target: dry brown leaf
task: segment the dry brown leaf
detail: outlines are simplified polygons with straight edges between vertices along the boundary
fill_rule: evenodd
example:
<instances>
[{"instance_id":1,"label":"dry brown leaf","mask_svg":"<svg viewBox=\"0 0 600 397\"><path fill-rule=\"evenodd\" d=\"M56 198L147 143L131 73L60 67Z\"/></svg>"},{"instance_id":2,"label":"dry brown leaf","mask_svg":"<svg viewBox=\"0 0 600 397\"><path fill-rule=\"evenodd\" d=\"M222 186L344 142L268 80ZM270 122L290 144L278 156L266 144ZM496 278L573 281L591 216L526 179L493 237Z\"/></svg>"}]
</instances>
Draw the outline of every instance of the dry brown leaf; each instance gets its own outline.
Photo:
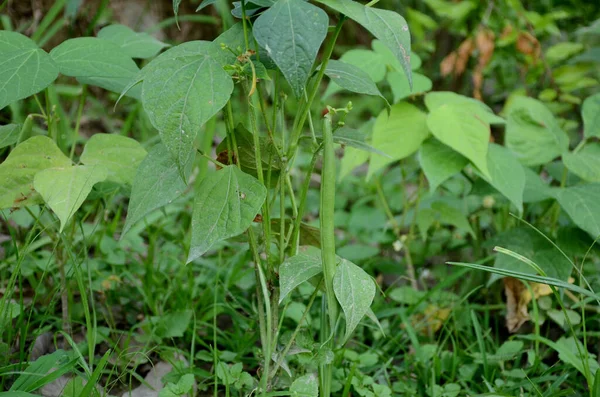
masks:
<instances>
[{"instance_id":1,"label":"dry brown leaf","mask_svg":"<svg viewBox=\"0 0 600 397\"><path fill-rule=\"evenodd\" d=\"M536 63L541 53L541 46L539 42L533 35L528 32L521 31L518 36L516 43L516 49L520 52L525 55L531 56L533 58L533 62Z\"/></svg>"},{"instance_id":2,"label":"dry brown leaf","mask_svg":"<svg viewBox=\"0 0 600 397\"><path fill-rule=\"evenodd\" d=\"M505 289L506 301L506 307L507 309L505 318L506 320L506 326L509 332L513 333L517 331L524 323L530 319L527 308L527 304L523 305L522 299L526 288L522 282L515 278L509 277L505 277L503 280Z\"/></svg>"},{"instance_id":3,"label":"dry brown leaf","mask_svg":"<svg viewBox=\"0 0 600 397\"><path fill-rule=\"evenodd\" d=\"M493 55L495 47L495 35L491 30L482 28L478 32L475 39L476 45L477 50L479 51L478 64L483 66L487 65L490 61Z\"/></svg>"},{"instance_id":4,"label":"dry brown leaf","mask_svg":"<svg viewBox=\"0 0 600 397\"><path fill-rule=\"evenodd\" d=\"M478 63L474 72L473 77L474 88L473 95L476 99L482 100L482 95L481 90L483 86L483 73L484 69L489 63L493 57L495 46L495 35L491 30L482 28L478 32L475 39L476 47L478 51Z\"/></svg>"},{"instance_id":5,"label":"dry brown leaf","mask_svg":"<svg viewBox=\"0 0 600 397\"><path fill-rule=\"evenodd\" d=\"M510 332L516 332L524 323L530 319L528 312L528 305L532 299L531 293L524 283L515 278L509 277L503 279L505 288L507 312L506 313L506 326ZM530 285L535 299L552 294L553 292L550 286L546 284L532 282ZM568 282L573 283L575 279L569 278Z\"/></svg>"},{"instance_id":6,"label":"dry brown leaf","mask_svg":"<svg viewBox=\"0 0 600 397\"><path fill-rule=\"evenodd\" d=\"M445 77L453 73L455 68L457 54L454 50L444 58L440 64L440 72L443 77Z\"/></svg>"},{"instance_id":7,"label":"dry brown leaf","mask_svg":"<svg viewBox=\"0 0 600 397\"><path fill-rule=\"evenodd\" d=\"M443 77L447 76L451 74L455 77L458 77L464 73L469 59L472 53L475 48L473 38L466 38L461 44L457 50L450 53L443 59L440 65L440 70Z\"/></svg>"}]
</instances>

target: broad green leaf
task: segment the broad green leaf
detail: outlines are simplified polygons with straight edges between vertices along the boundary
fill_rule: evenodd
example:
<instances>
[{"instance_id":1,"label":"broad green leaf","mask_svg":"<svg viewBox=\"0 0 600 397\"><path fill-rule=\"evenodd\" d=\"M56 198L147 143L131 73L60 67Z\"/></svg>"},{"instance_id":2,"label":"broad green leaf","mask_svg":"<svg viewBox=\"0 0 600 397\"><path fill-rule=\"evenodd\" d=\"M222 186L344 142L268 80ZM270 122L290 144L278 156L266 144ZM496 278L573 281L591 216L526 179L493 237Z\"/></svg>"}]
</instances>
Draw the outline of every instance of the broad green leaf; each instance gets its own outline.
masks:
<instances>
[{"instance_id":1,"label":"broad green leaf","mask_svg":"<svg viewBox=\"0 0 600 397\"><path fill-rule=\"evenodd\" d=\"M595 142L587 144L579 151L575 153L571 152L564 153L562 157L565 166L572 172L584 180L590 182L600 182L600 144Z\"/></svg>"},{"instance_id":2,"label":"broad green leaf","mask_svg":"<svg viewBox=\"0 0 600 397\"><path fill-rule=\"evenodd\" d=\"M211 174L201 181L195 202L192 218L190 251L187 259L188 263L204 254L215 242L239 235L248 228L259 211L266 197L266 188L255 178L243 172L235 166L227 166Z\"/></svg>"},{"instance_id":3,"label":"broad green leaf","mask_svg":"<svg viewBox=\"0 0 600 397\"><path fill-rule=\"evenodd\" d=\"M557 196L558 201L577 226L589 233L594 239L600 236L600 184L586 184L567 188L560 191Z\"/></svg>"},{"instance_id":4,"label":"broad green leaf","mask_svg":"<svg viewBox=\"0 0 600 397\"><path fill-rule=\"evenodd\" d=\"M330 60L328 63L325 73L329 78L339 86L347 90L355 93L379 96L383 97L375 84L371 79L368 74L359 68L351 64L340 61Z\"/></svg>"},{"instance_id":5,"label":"broad green leaf","mask_svg":"<svg viewBox=\"0 0 600 397\"><path fill-rule=\"evenodd\" d=\"M195 11L197 12L217 2L219 0L202 0L202 1Z\"/></svg>"},{"instance_id":6,"label":"broad green leaf","mask_svg":"<svg viewBox=\"0 0 600 397\"><path fill-rule=\"evenodd\" d=\"M294 0L278 0L275 4L256 19L253 28L253 34L259 45L266 50L268 54L277 65L288 82L297 98L302 97L310 72L318 51L327 34L327 30L329 19L326 13L321 9L307 2Z\"/></svg>"},{"instance_id":7,"label":"broad green leaf","mask_svg":"<svg viewBox=\"0 0 600 397\"><path fill-rule=\"evenodd\" d=\"M464 214L459 210L442 201L435 201L427 207L419 209L417 215L416 222L423 239L426 241L428 229L436 223L457 227L458 230L471 234L474 238L474 233L465 214Z\"/></svg>"},{"instance_id":8,"label":"broad green leaf","mask_svg":"<svg viewBox=\"0 0 600 397\"><path fill-rule=\"evenodd\" d=\"M586 349L584 345L577 339L573 337L562 337L557 341L548 345L556 350L559 354L560 361L571 365L577 369L583 376L586 376L586 367L588 368L592 376L595 376L600 368L600 366L595 358L594 354L589 352L585 353ZM582 355L578 354L581 350ZM587 360L587 366L585 363Z\"/></svg>"},{"instance_id":9,"label":"broad green leaf","mask_svg":"<svg viewBox=\"0 0 600 397\"><path fill-rule=\"evenodd\" d=\"M403 66L393 53L392 50L381 41L379 40L373 40L371 44L373 51L381 56L384 63L387 67L393 69L393 71L400 72L404 70ZM421 66L422 62L419 56L415 53L411 52L410 62L411 70L415 71Z\"/></svg>"},{"instance_id":10,"label":"broad green leaf","mask_svg":"<svg viewBox=\"0 0 600 397\"><path fill-rule=\"evenodd\" d=\"M600 92L585 99L582 106L582 115L584 126L584 135L586 138L593 137L600 137Z\"/></svg>"},{"instance_id":11,"label":"broad green leaf","mask_svg":"<svg viewBox=\"0 0 600 397\"><path fill-rule=\"evenodd\" d=\"M548 48L545 55L546 60L551 64L556 64L567 59L580 52L584 49L584 45L582 43L566 42L560 42Z\"/></svg>"},{"instance_id":12,"label":"broad green leaf","mask_svg":"<svg viewBox=\"0 0 600 397\"><path fill-rule=\"evenodd\" d=\"M411 50L410 35L408 25L403 17L392 11L368 7L358 2L350 0L317 0L321 3L349 17L364 27L391 50L402 66L410 85L412 86L412 82L410 60Z\"/></svg>"},{"instance_id":13,"label":"broad green leaf","mask_svg":"<svg viewBox=\"0 0 600 397\"><path fill-rule=\"evenodd\" d=\"M87 197L95 184L106 179L108 171L104 168L96 166L69 166L62 168L51 168L43 170L37 173L34 178L34 187L36 191L40 193L45 202L57 216L61 223L59 233L63 230L72 216L76 212Z\"/></svg>"},{"instance_id":14,"label":"broad green leaf","mask_svg":"<svg viewBox=\"0 0 600 397\"><path fill-rule=\"evenodd\" d=\"M322 266L321 251L317 248L310 246L302 246L296 255L289 258L280 265L279 271L280 293L279 304L283 301L288 294L301 284L322 272Z\"/></svg>"},{"instance_id":15,"label":"broad green leaf","mask_svg":"<svg viewBox=\"0 0 600 397\"><path fill-rule=\"evenodd\" d=\"M135 75L139 69L133 60L116 44L102 39L90 37L83 37L81 38L70 39L65 41L51 51L50 55L55 62L59 69L61 74L73 77L102 77L106 78L123 77L129 77Z\"/></svg>"},{"instance_id":16,"label":"broad green leaf","mask_svg":"<svg viewBox=\"0 0 600 397\"><path fill-rule=\"evenodd\" d=\"M534 230L528 227L517 227L497 235L485 242L486 246L492 248L495 246L506 248L532 260L540 266L548 276L554 278L566 281L571 273L572 267L569 261L549 242ZM535 271L532 267L509 255L498 253L495 258L494 267L498 269L513 271L534 275ZM500 276L493 276L491 282L500 278Z\"/></svg>"},{"instance_id":17,"label":"broad green leaf","mask_svg":"<svg viewBox=\"0 0 600 397\"><path fill-rule=\"evenodd\" d=\"M468 16L471 11L477 7L477 3L472 1L467 1L455 2L444 0L426 0L424 1L439 17L447 18L455 22L459 22Z\"/></svg>"},{"instance_id":18,"label":"broad green leaf","mask_svg":"<svg viewBox=\"0 0 600 397\"><path fill-rule=\"evenodd\" d=\"M299 377L294 380L290 387L290 396L297 397L319 397L319 382L318 377L314 374L308 374Z\"/></svg>"},{"instance_id":19,"label":"broad green leaf","mask_svg":"<svg viewBox=\"0 0 600 397\"><path fill-rule=\"evenodd\" d=\"M387 80L392 90L393 98L393 102L397 103L402 100L413 95L422 94L431 90L432 88L432 81L427 77L419 73L413 73L413 84L412 91L406 79L398 72L390 71L387 76Z\"/></svg>"},{"instance_id":20,"label":"broad green leaf","mask_svg":"<svg viewBox=\"0 0 600 397\"><path fill-rule=\"evenodd\" d=\"M364 132L344 126L335 131L333 137L333 142L346 146L348 146L368 152L375 153L382 156L389 157L386 153L373 147L366 142L367 137ZM319 141L322 139L322 134L318 133L316 136Z\"/></svg>"},{"instance_id":21,"label":"broad green leaf","mask_svg":"<svg viewBox=\"0 0 600 397\"><path fill-rule=\"evenodd\" d=\"M357 67L366 73L374 83L378 83L384 79L386 72L386 67L382 56L373 51L362 49L353 49L344 53L339 60L340 61ZM342 90L343 88L331 81L322 97L326 98L331 95Z\"/></svg>"},{"instance_id":22,"label":"broad green leaf","mask_svg":"<svg viewBox=\"0 0 600 397\"><path fill-rule=\"evenodd\" d=\"M124 136L112 134L100 134L93 134L86 144L80 159L83 164L91 166L98 166L107 170L107 180L124 184L132 184L138 167L147 154L146 150L135 140Z\"/></svg>"},{"instance_id":23,"label":"broad green leaf","mask_svg":"<svg viewBox=\"0 0 600 397\"><path fill-rule=\"evenodd\" d=\"M475 99L451 92L440 91L438 92L430 92L425 97L425 104L429 111L432 112L436 109L444 105L455 105L468 110L474 114L478 118L490 124L504 124L505 120L493 113L492 109L482 102Z\"/></svg>"},{"instance_id":24,"label":"broad green leaf","mask_svg":"<svg viewBox=\"0 0 600 397\"><path fill-rule=\"evenodd\" d=\"M347 341L354 330L369 309L374 298L376 290L375 284L373 280L363 269L349 261L342 259L338 265L334 276L333 287L335 295L344 313L346 321L346 328L344 341Z\"/></svg>"},{"instance_id":25,"label":"broad green leaf","mask_svg":"<svg viewBox=\"0 0 600 397\"><path fill-rule=\"evenodd\" d=\"M133 225L149 213L154 210L170 203L184 192L187 183L182 179L177 165L171 157L164 145L158 144L151 149L138 168L133 181L131 196L127 212L127 216L123 232L124 236Z\"/></svg>"},{"instance_id":26,"label":"broad green leaf","mask_svg":"<svg viewBox=\"0 0 600 397\"><path fill-rule=\"evenodd\" d=\"M489 144L487 162L490 178L485 178L488 182L517 207L520 214L523 210L523 195L525 187L526 179L525 173L522 166L511 151L502 146L492 143Z\"/></svg>"},{"instance_id":27,"label":"broad green leaf","mask_svg":"<svg viewBox=\"0 0 600 397\"><path fill-rule=\"evenodd\" d=\"M389 116L387 110L382 111L377 118L373 129L372 146L376 149L381 150L390 157L376 156L372 156L370 162L367 178L369 178L376 172L388 164L409 156L418 150L421 144L429 135L429 133L426 122L427 119L426 114L413 105L402 102L391 107Z\"/></svg>"},{"instance_id":28,"label":"broad green leaf","mask_svg":"<svg viewBox=\"0 0 600 397\"><path fill-rule=\"evenodd\" d=\"M133 60L116 44L102 39L90 37L83 37L66 40L50 52L50 56L54 59L59 69L60 73L69 76L76 77L81 83L95 85L117 93L122 92L127 85L138 73L139 69ZM139 97L139 91L135 91L129 94L134 97Z\"/></svg>"},{"instance_id":29,"label":"broad green leaf","mask_svg":"<svg viewBox=\"0 0 600 397\"><path fill-rule=\"evenodd\" d=\"M193 314L192 310L181 310L157 316L149 317L149 321L154 327L154 333L161 338L173 338L182 337L187 329L189 328Z\"/></svg>"},{"instance_id":30,"label":"broad green leaf","mask_svg":"<svg viewBox=\"0 0 600 397\"><path fill-rule=\"evenodd\" d=\"M62 153L53 140L45 136L35 136L18 145L0 166L0 209L15 207L22 207L34 204L42 203L42 199L36 191L33 186L34 177L38 172L48 168L59 167L67 167L71 166L71 160Z\"/></svg>"},{"instance_id":31,"label":"broad green leaf","mask_svg":"<svg viewBox=\"0 0 600 397\"><path fill-rule=\"evenodd\" d=\"M378 83L384 79L386 72L386 68L384 60L379 54L373 51L364 49L353 49L346 52L340 57L339 61L355 66L367 73L373 82Z\"/></svg>"},{"instance_id":32,"label":"broad green leaf","mask_svg":"<svg viewBox=\"0 0 600 397\"><path fill-rule=\"evenodd\" d=\"M20 33L11 31L4 30L0 30L0 54L5 54L17 50L24 50L39 49L36 43L28 37Z\"/></svg>"},{"instance_id":33,"label":"broad green leaf","mask_svg":"<svg viewBox=\"0 0 600 397\"><path fill-rule=\"evenodd\" d=\"M98 33L98 38L109 41L119 46L128 57L146 59L156 56L161 50L169 45L160 41L147 33L141 32L136 32L124 25L114 24L102 28Z\"/></svg>"},{"instance_id":34,"label":"broad green leaf","mask_svg":"<svg viewBox=\"0 0 600 397\"><path fill-rule=\"evenodd\" d=\"M231 78L215 60L205 53L188 56L178 56L179 52L175 52L176 47L161 55L148 65L150 69L144 76L142 88L142 104L152 123L158 130L165 145L178 164L180 168L186 165L195 150L193 144L198 132L203 124L223 108L229 99L233 90L233 83ZM213 48L209 44L207 49Z\"/></svg>"},{"instance_id":35,"label":"broad green leaf","mask_svg":"<svg viewBox=\"0 0 600 397\"><path fill-rule=\"evenodd\" d=\"M0 109L15 101L26 98L44 89L54 81L58 75L58 68L46 52L36 47L37 48L22 48L7 52L0 52ZM17 45L20 45L17 39Z\"/></svg>"},{"instance_id":36,"label":"broad green leaf","mask_svg":"<svg viewBox=\"0 0 600 397\"><path fill-rule=\"evenodd\" d=\"M560 127L550 110L541 102L531 98L523 97L516 97L510 103L508 110L508 118L506 127L505 140L506 146L514 152L522 163L529 166L541 165L551 161L568 150L569 141L567 135Z\"/></svg>"},{"instance_id":37,"label":"broad green leaf","mask_svg":"<svg viewBox=\"0 0 600 397\"><path fill-rule=\"evenodd\" d=\"M348 175L356 168L360 165L363 164L369 160L370 156L368 152L355 148L351 147L346 147L344 150L344 154L341 161L339 173L339 177L338 177L340 181Z\"/></svg>"},{"instance_id":38,"label":"broad green leaf","mask_svg":"<svg viewBox=\"0 0 600 397\"><path fill-rule=\"evenodd\" d=\"M530 203L537 202L553 198L555 198L555 191L560 190L557 188L553 188L543 181L538 174L528 167L523 166L526 179L525 188L523 194L523 203Z\"/></svg>"},{"instance_id":39,"label":"broad green leaf","mask_svg":"<svg viewBox=\"0 0 600 397\"><path fill-rule=\"evenodd\" d=\"M447 145L461 154L471 161L482 173L486 177L490 178L487 162L487 156L490 133L490 125L486 122L482 120L472 111L473 107L465 107L454 104L448 104L436 108L431 112L427 118L427 125L434 136L443 143Z\"/></svg>"},{"instance_id":40,"label":"broad green leaf","mask_svg":"<svg viewBox=\"0 0 600 397\"><path fill-rule=\"evenodd\" d=\"M468 164L468 160L460 154L436 139L432 137L423 142L419 152L419 156L421 167L427 178L431 191L436 190L441 184L454 175L458 173Z\"/></svg>"},{"instance_id":41,"label":"broad green leaf","mask_svg":"<svg viewBox=\"0 0 600 397\"><path fill-rule=\"evenodd\" d=\"M9 124L7 125L0 126L0 149L8 146L12 145L18 141L18 140L22 125L18 124Z\"/></svg>"}]
</instances>

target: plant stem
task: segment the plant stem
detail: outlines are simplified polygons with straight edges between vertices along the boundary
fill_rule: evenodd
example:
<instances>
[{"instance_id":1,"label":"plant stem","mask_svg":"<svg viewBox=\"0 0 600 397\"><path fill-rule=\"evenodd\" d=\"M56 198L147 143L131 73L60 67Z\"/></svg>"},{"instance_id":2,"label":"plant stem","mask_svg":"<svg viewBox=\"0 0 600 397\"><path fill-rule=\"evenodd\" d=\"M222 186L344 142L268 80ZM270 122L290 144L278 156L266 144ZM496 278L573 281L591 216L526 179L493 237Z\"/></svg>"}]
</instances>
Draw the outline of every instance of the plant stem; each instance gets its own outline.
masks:
<instances>
[{"instance_id":1,"label":"plant stem","mask_svg":"<svg viewBox=\"0 0 600 397\"><path fill-rule=\"evenodd\" d=\"M294 124L287 156L290 160L294 157L297 151L298 143L304 124L309 113L313 102L325 72L329 60L333 52L334 47L346 17L341 15L334 32L325 49L320 68L314 81L308 96L308 100L301 109L300 113L298 113Z\"/></svg>"},{"instance_id":2,"label":"plant stem","mask_svg":"<svg viewBox=\"0 0 600 397\"><path fill-rule=\"evenodd\" d=\"M268 388L269 368L271 359L272 335L271 303L269 299L269 295L267 283L261 264L260 257L258 253L258 248L253 229L249 227L248 232L249 242L256 266L255 267L257 274L257 281L259 282L262 295L259 292L259 306L261 306L261 300L263 301L265 318L259 318L263 323L266 331L265 340L263 344L264 361L263 368L263 373L261 377L261 391L263 396L265 396Z\"/></svg>"},{"instance_id":3,"label":"plant stem","mask_svg":"<svg viewBox=\"0 0 600 397\"><path fill-rule=\"evenodd\" d=\"M302 325L312 306L317 296L321 286L323 280L321 280L313 292L305 309L301 317L288 342L282 352L278 360L274 366L271 374L271 378L275 376L282 363L293 344L297 335L302 327Z\"/></svg>"}]
</instances>

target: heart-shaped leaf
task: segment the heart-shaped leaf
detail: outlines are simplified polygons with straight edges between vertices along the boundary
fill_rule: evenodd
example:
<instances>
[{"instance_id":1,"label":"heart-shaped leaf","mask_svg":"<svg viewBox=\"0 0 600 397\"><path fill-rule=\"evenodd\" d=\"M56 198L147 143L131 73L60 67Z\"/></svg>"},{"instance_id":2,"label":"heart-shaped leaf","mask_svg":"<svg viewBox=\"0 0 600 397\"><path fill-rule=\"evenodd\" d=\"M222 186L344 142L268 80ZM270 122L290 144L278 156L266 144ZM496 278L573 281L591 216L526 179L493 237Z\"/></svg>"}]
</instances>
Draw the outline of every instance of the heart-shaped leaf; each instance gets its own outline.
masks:
<instances>
[{"instance_id":1,"label":"heart-shaped leaf","mask_svg":"<svg viewBox=\"0 0 600 397\"><path fill-rule=\"evenodd\" d=\"M215 242L239 235L248 228L259 211L266 197L266 188L255 178L243 172L235 166L227 166L205 177L199 186L192 217L192 235L189 254L187 259L188 263L205 253Z\"/></svg>"},{"instance_id":2,"label":"heart-shaped leaf","mask_svg":"<svg viewBox=\"0 0 600 397\"><path fill-rule=\"evenodd\" d=\"M34 187L41 195L46 203L58 217L61 223L59 231L61 232L67 224L70 219L79 208L86 198L95 184L106 179L107 175L106 169L94 166L70 166L62 168L51 168L40 171L35 175L34 182Z\"/></svg>"},{"instance_id":3,"label":"heart-shaped leaf","mask_svg":"<svg viewBox=\"0 0 600 397\"><path fill-rule=\"evenodd\" d=\"M0 166L0 209L15 207L22 207L42 203L41 197L35 190L33 186L34 178L37 173L47 168L60 167L67 167L71 166L71 160L62 153L53 140L45 136L35 136L18 145Z\"/></svg>"},{"instance_id":4,"label":"heart-shaped leaf","mask_svg":"<svg viewBox=\"0 0 600 397\"><path fill-rule=\"evenodd\" d=\"M278 0L275 4L256 19L253 28L253 34L259 45L266 50L269 56L279 68L292 88L294 95L298 98L302 97L309 74L319 49L327 34L328 16L323 10L305 1L291 0Z\"/></svg>"},{"instance_id":5,"label":"heart-shaped leaf","mask_svg":"<svg viewBox=\"0 0 600 397\"><path fill-rule=\"evenodd\" d=\"M389 115L386 109L379 114L373 128L372 146L388 155L388 157L378 156L372 156L370 162L367 178L369 178L376 172L391 162L406 158L418 150L422 142L429 136L429 132L426 121L427 119L426 114L415 106L404 102L401 102L392 106Z\"/></svg>"},{"instance_id":6,"label":"heart-shaped leaf","mask_svg":"<svg viewBox=\"0 0 600 397\"><path fill-rule=\"evenodd\" d=\"M468 164L468 160L463 156L443 143L432 137L423 142L420 149L419 156L421 167L427 178L431 191L433 191L445 181L454 175L458 173Z\"/></svg>"},{"instance_id":7,"label":"heart-shaped leaf","mask_svg":"<svg viewBox=\"0 0 600 397\"><path fill-rule=\"evenodd\" d=\"M471 108L450 104L448 105L443 105L434 109L427 118L427 125L434 136L443 143L455 150L467 158L481 171L484 176L490 178L487 162L487 155L490 132L490 127L488 123L478 118Z\"/></svg>"},{"instance_id":8,"label":"heart-shaped leaf","mask_svg":"<svg viewBox=\"0 0 600 397\"><path fill-rule=\"evenodd\" d=\"M364 27L391 50L402 66L411 87L412 85L412 75L410 62L411 46L409 29L406 20L401 16L395 12L366 6L358 2L350 0L317 0L321 3L349 17Z\"/></svg>"},{"instance_id":9,"label":"heart-shaped leaf","mask_svg":"<svg viewBox=\"0 0 600 397\"><path fill-rule=\"evenodd\" d=\"M595 142L587 144L579 151L575 153L568 152L563 154L562 158L565 165L571 172L588 182L600 182L600 144Z\"/></svg>"},{"instance_id":10,"label":"heart-shaped leaf","mask_svg":"<svg viewBox=\"0 0 600 397\"><path fill-rule=\"evenodd\" d=\"M589 233L594 239L600 236L600 184L586 184L567 188L560 191L557 196L558 201L577 226Z\"/></svg>"},{"instance_id":11,"label":"heart-shaped leaf","mask_svg":"<svg viewBox=\"0 0 600 397\"><path fill-rule=\"evenodd\" d=\"M54 81L58 75L58 68L49 55L28 38L20 33L0 31L0 109L15 101L26 98L44 89Z\"/></svg>"},{"instance_id":12,"label":"heart-shaped leaf","mask_svg":"<svg viewBox=\"0 0 600 397\"><path fill-rule=\"evenodd\" d=\"M368 74L359 68L351 64L340 61L330 60L328 63L325 73L329 78L339 86L347 90L355 93L379 96L383 97L375 84L371 79Z\"/></svg>"},{"instance_id":13,"label":"heart-shaped leaf","mask_svg":"<svg viewBox=\"0 0 600 397\"><path fill-rule=\"evenodd\" d=\"M125 184L130 184L133 182L137 169L147 153L140 143L133 139L119 135L111 134L94 134L86 144L80 159L83 164L98 166L107 170L107 179L114 182Z\"/></svg>"},{"instance_id":14,"label":"heart-shaped leaf","mask_svg":"<svg viewBox=\"0 0 600 397\"><path fill-rule=\"evenodd\" d=\"M225 72L221 66L206 53L179 56L181 52L175 48L164 53L149 65L150 69L144 74L142 89L142 104L152 123L158 130L165 145L181 169L185 166L194 152L193 143L202 125L225 106L230 97L233 90L233 83L231 77ZM207 49L213 48L209 43Z\"/></svg>"},{"instance_id":15,"label":"heart-shaped leaf","mask_svg":"<svg viewBox=\"0 0 600 397\"><path fill-rule=\"evenodd\" d=\"M177 165L170 155L163 144L158 144L152 148L148 154L141 163L138 168L133 181L131 196L128 208L126 221L123 231L123 236L137 222L152 211L170 203L182 194L186 187L186 182L182 179Z\"/></svg>"},{"instance_id":16,"label":"heart-shaped leaf","mask_svg":"<svg viewBox=\"0 0 600 397\"><path fill-rule=\"evenodd\" d=\"M563 131L550 110L542 103L532 98L524 97L516 97L510 102L507 110L508 116L505 138L505 143L516 155L523 165L534 166L548 163L568 150L569 140L567 134Z\"/></svg>"},{"instance_id":17,"label":"heart-shaped leaf","mask_svg":"<svg viewBox=\"0 0 600 397\"><path fill-rule=\"evenodd\" d=\"M344 341L347 341L351 334L368 311L375 296L376 288L374 281L364 270L351 262L342 258L337 267L333 282L333 287L335 295L344 313L346 320L346 329Z\"/></svg>"},{"instance_id":18,"label":"heart-shaped leaf","mask_svg":"<svg viewBox=\"0 0 600 397\"><path fill-rule=\"evenodd\" d=\"M290 257L281 264L279 270L280 293L279 304L283 301L288 294L301 284L322 272L322 264L321 251L317 248L310 246L301 246L297 255Z\"/></svg>"},{"instance_id":19,"label":"heart-shaped leaf","mask_svg":"<svg viewBox=\"0 0 600 397\"><path fill-rule=\"evenodd\" d=\"M169 45L162 42L147 33L141 32L136 32L124 25L114 24L102 28L98 33L98 38L109 41L117 45L128 57L146 59L156 56L161 50Z\"/></svg>"}]
</instances>

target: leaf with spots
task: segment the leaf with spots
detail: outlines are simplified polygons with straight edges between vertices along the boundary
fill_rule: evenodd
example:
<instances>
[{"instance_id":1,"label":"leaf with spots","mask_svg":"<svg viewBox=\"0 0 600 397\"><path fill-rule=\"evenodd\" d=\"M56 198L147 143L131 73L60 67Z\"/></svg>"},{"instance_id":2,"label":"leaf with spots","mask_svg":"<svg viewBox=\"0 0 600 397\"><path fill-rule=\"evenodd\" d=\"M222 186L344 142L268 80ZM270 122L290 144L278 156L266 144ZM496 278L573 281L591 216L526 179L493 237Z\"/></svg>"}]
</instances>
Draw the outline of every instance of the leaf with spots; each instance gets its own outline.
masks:
<instances>
[{"instance_id":1,"label":"leaf with spots","mask_svg":"<svg viewBox=\"0 0 600 397\"><path fill-rule=\"evenodd\" d=\"M187 259L188 263L204 254L216 242L241 234L248 228L259 211L266 198L266 188L255 178L243 172L235 166L226 166L203 179L200 184L194 206L192 218L190 251Z\"/></svg>"},{"instance_id":2,"label":"leaf with spots","mask_svg":"<svg viewBox=\"0 0 600 397\"><path fill-rule=\"evenodd\" d=\"M256 19L253 29L254 36L260 46L266 50L269 56L279 68L290 85L297 99L302 97L311 69L321 45L327 34L328 22L328 16L323 10L305 1L291 0L280 0Z\"/></svg>"},{"instance_id":3,"label":"leaf with spots","mask_svg":"<svg viewBox=\"0 0 600 397\"><path fill-rule=\"evenodd\" d=\"M34 189L33 184L35 175L44 169L56 167L66 167L71 166L71 160L62 153L53 140L45 136L37 136L29 139L17 146L0 166L0 209L15 207L22 207L43 202L40 196Z\"/></svg>"},{"instance_id":4,"label":"leaf with spots","mask_svg":"<svg viewBox=\"0 0 600 397\"><path fill-rule=\"evenodd\" d=\"M340 259L333 281L333 287L335 295L344 313L346 320L346 330L344 340L345 343L369 309L374 298L376 290L375 282L363 269L348 260Z\"/></svg>"},{"instance_id":5,"label":"leaf with spots","mask_svg":"<svg viewBox=\"0 0 600 397\"><path fill-rule=\"evenodd\" d=\"M329 78L339 86L349 91L357 93L383 97L376 85L367 73L358 67L351 64L340 61L330 60L327 66L325 73Z\"/></svg>"},{"instance_id":6,"label":"leaf with spots","mask_svg":"<svg viewBox=\"0 0 600 397\"><path fill-rule=\"evenodd\" d=\"M51 168L40 171L36 174L34 180L34 187L42 196L45 202L59 218L61 224L58 232L61 232L86 198L95 184L102 181L107 177L107 173L106 169L95 166L69 166L61 168Z\"/></svg>"},{"instance_id":7,"label":"leaf with spots","mask_svg":"<svg viewBox=\"0 0 600 397\"><path fill-rule=\"evenodd\" d=\"M317 0L321 3L347 16L360 24L390 49L401 65L405 73L411 87L412 87L412 76L410 60L411 48L410 35L408 25L405 19L400 15L393 11L385 10L366 6L358 2L350 0Z\"/></svg>"},{"instance_id":8,"label":"leaf with spots","mask_svg":"<svg viewBox=\"0 0 600 397\"><path fill-rule=\"evenodd\" d=\"M194 141L202 125L223 108L229 99L233 90L233 82L231 78L223 69L220 64L211 57L208 52L185 55L174 48L158 57L148 65L149 69L143 76L142 93L142 104L151 122L159 132L163 142L177 163L180 169L186 165L194 152ZM207 49L213 47L208 44Z\"/></svg>"}]
</instances>

